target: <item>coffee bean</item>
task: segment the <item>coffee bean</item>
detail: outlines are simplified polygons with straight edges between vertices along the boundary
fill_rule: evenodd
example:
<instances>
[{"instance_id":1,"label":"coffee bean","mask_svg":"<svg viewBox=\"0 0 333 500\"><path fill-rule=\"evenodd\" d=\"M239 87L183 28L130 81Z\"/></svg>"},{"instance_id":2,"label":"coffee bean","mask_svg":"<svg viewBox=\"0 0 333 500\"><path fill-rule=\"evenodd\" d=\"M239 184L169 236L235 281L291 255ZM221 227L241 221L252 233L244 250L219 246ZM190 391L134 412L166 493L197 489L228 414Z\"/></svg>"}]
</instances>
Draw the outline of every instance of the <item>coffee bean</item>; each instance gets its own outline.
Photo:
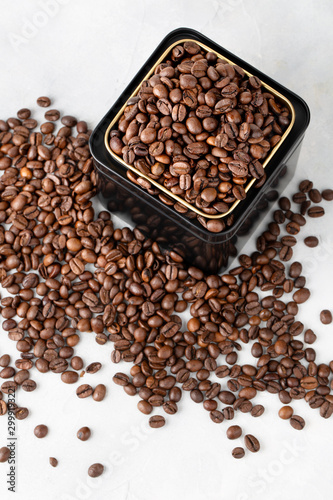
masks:
<instances>
[{"instance_id":1,"label":"coffee bean","mask_svg":"<svg viewBox=\"0 0 333 500\"><path fill-rule=\"evenodd\" d=\"M245 455L245 453L244 448L240 447L237 447L232 450L232 456L237 459L240 459L244 457Z\"/></svg>"},{"instance_id":2,"label":"coffee bean","mask_svg":"<svg viewBox=\"0 0 333 500\"><path fill-rule=\"evenodd\" d=\"M308 236L310 237L306 237L304 240L305 245L311 248L318 246L319 241L317 237L313 236Z\"/></svg>"},{"instance_id":3,"label":"coffee bean","mask_svg":"<svg viewBox=\"0 0 333 500\"><path fill-rule=\"evenodd\" d=\"M53 122L59 120L60 116L60 114L58 110L48 110L45 114L44 116L47 121L49 121Z\"/></svg>"},{"instance_id":4,"label":"coffee bean","mask_svg":"<svg viewBox=\"0 0 333 500\"><path fill-rule=\"evenodd\" d=\"M292 417L293 413L293 409L289 406L285 406L281 408L278 413L280 418L283 419L289 419Z\"/></svg>"},{"instance_id":5,"label":"coffee bean","mask_svg":"<svg viewBox=\"0 0 333 500\"><path fill-rule=\"evenodd\" d=\"M317 207L312 207L308 209L307 215L310 217L314 218L321 217L325 214L325 212L323 208L319 206L315 206Z\"/></svg>"},{"instance_id":6,"label":"coffee bean","mask_svg":"<svg viewBox=\"0 0 333 500\"><path fill-rule=\"evenodd\" d=\"M76 383L79 377L77 373L73 371L66 371L61 374L61 379L64 383L69 384L71 384Z\"/></svg>"},{"instance_id":7,"label":"coffee bean","mask_svg":"<svg viewBox=\"0 0 333 500\"><path fill-rule=\"evenodd\" d=\"M293 299L297 304L301 304L307 301L310 296L310 291L306 288L301 288L300 290L296 291L293 295Z\"/></svg>"},{"instance_id":8,"label":"coffee bean","mask_svg":"<svg viewBox=\"0 0 333 500\"><path fill-rule=\"evenodd\" d=\"M253 406L251 410L251 414L253 417L257 417L261 416L264 412L265 410L264 406L258 404L258 405Z\"/></svg>"},{"instance_id":9,"label":"coffee bean","mask_svg":"<svg viewBox=\"0 0 333 500\"><path fill-rule=\"evenodd\" d=\"M10 449L7 447L3 447L1 448L0 449L0 463L4 463L8 461L10 457L11 453Z\"/></svg>"},{"instance_id":10,"label":"coffee bean","mask_svg":"<svg viewBox=\"0 0 333 500\"><path fill-rule=\"evenodd\" d=\"M53 467L57 467L58 465L58 460L56 458L52 457L50 457L49 460L50 465Z\"/></svg>"},{"instance_id":11,"label":"coffee bean","mask_svg":"<svg viewBox=\"0 0 333 500\"><path fill-rule=\"evenodd\" d=\"M117 385L121 385L122 386L128 385L129 381L129 377L125 374L121 373L116 373L113 378L113 380Z\"/></svg>"},{"instance_id":12,"label":"coffee bean","mask_svg":"<svg viewBox=\"0 0 333 500\"><path fill-rule=\"evenodd\" d=\"M28 409L24 407L20 407L15 410L15 418L18 420L23 420L28 417L29 413L29 411Z\"/></svg>"},{"instance_id":13,"label":"coffee bean","mask_svg":"<svg viewBox=\"0 0 333 500\"><path fill-rule=\"evenodd\" d=\"M92 396L94 400L98 402L102 401L105 397L106 393L106 388L104 384L98 384L94 390Z\"/></svg>"},{"instance_id":14,"label":"coffee bean","mask_svg":"<svg viewBox=\"0 0 333 500\"><path fill-rule=\"evenodd\" d=\"M320 321L324 324L326 325L332 323L332 314L330 310L322 310L320 314Z\"/></svg>"},{"instance_id":15,"label":"coffee bean","mask_svg":"<svg viewBox=\"0 0 333 500\"><path fill-rule=\"evenodd\" d=\"M163 416L155 415L157 416L154 416L150 417L149 422L150 427L155 428L159 428L164 426L165 424L165 420Z\"/></svg>"},{"instance_id":16,"label":"coffee bean","mask_svg":"<svg viewBox=\"0 0 333 500\"><path fill-rule=\"evenodd\" d=\"M255 436L249 434L244 437L245 446L248 448L249 451L254 452L258 452L260 448L260 444L258 440Z\"/></svg>"},{"instance_id":17,"label":"coffee bean","mask_svg":"<svg viewBox=\"0 0 333 500\"><path fill-rule=\"evenodd\" d=\"M222 423L224 419L224 416L222 412L218 410L214 410L210 412L210 416L211 420L215 423Z\"/></svg>"},{"instance_id":18,"label":"coffee bean","mask_svg":"<svg viewBox=\"0 0 333 500\"><path fill-rule=\"evenodd\" d=\"M233 425L228 428L226 432L228 439L229 439L233 440L238 438L242 435L242 431L241 427L237 425Z\"/></svg>"},{"instance_id":19,"label":"coffee bean","mask_svg":"<svg viewBox=\"0 0 333 500\"><path fill-rule=\"evenodd\" d=\"M102 475L104 471L104 467L103 465L99 463L95 463L90 466L88 470L88 475L93 478L94 478L98 477Z\"/></svg>"},{"instance_id":20,"label":"coffee bean","mask_svg":"<svg viewBox=\"0 0 333 500\"><path fill-rule=\"evenodd\" d=\"M83 427L79 429L77 433L77 438L82 441L86 441L90 438L91 434L91 431L89 427Z\"/></svg>"},{"instance_id":21,"label":"coffee bean","mask_svg":"<svg viewBox=\"0 0 333 500\"><path fill-rule=\"evenodd\" d=\"M290 419L290 423L293 428L297 430L301 430L304 428L305 424L305 422L303 418L297 415L293 415Z\"/></svg>"},{"instance_id":22,"label":"coffee bean","mask_svg":"<svg viewBox=\"0 0 333 500\"><path fill-rule=\"evenodd\" d=\"M34 430L34 433L37 438L44 438L48 433L48 428L46 425L40 424L42 425L37 425Z\"/></svg>"},{"instance_id":23,"label":"coffee bean","mask_svg":"<svg viewBox=\"0 0 333 500\"><path fill-rule=\"evenodd\" d=\"M82 384L76 389L76 393L79 398L85 398L91 396L93 393L93 388L88 384Z\"/></svg>"},{"instance_id":24,"label":"coffee bean","mask_svg":"<svg viewBox=\"0 0 333 500\"><path fill-rule=\"evenodd\" d=\"M89 365L88 366L86 369L86 373L91 374L97 373L101 368L102 366L102 364L98 362L94 362Z\"/></svg>"},{"instance_id":25,"label":"coffee bean","mask_svg":"<svg viewBox=\"0 0 333 500\"><path fill-rule=\"evenodd\" d=\"M324 189L321 194L323 199L328 201L332 201L333 199L333 190L331 189Z\"/></svg>"},{"instance_id":26,"label":"coffee bean","mask_svg":"<svg viewBox=\"0 0 333 500\"><path fill-rule=\"evenodd\" d=\"M0 400L0 416L5 415L7 412L7 406L6 402L1 399Z\"/></svg>"},{"instance_id":27,"label":"coffee bean","mask_svg":"<svg viewBox=\"0 0 333 500\"><path fill-rule=\"evenodd\" d=\"M49 107L51 105L51 101L50 98L43 96L38 98L37 101L38 106L43 107Z\"/></svg>"}]
</instances>

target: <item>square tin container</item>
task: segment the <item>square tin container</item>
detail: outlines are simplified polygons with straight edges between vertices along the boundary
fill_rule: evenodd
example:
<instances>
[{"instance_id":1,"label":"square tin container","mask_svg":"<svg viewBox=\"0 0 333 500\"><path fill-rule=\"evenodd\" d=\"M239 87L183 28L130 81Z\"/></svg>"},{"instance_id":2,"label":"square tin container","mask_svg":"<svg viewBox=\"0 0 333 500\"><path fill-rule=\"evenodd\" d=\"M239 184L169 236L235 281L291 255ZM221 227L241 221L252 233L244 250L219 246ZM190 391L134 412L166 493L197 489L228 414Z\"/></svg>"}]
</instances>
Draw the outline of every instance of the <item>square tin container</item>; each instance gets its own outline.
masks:
<instances>
[{"instance_id":1,"label":"square tin container","mask_svg":"<svg viewBox=\"0 0 333 500\"><path fill-rule=\"evenodd\" d=\"M94 130L90 139L90 147L96 171L99 197L106 209L122 218L126 223L141 230L146 236L158 242L164 250L178 252L188 264L201 268L208 273L217 273L228 264L229 257L237 255L250 235L253 228L257 225L269 206L269 202L274 201L290 181L294 175L303 138L310 119L310 113L307 105L302 99L269 77L196 31L186 28L178 28L165 37ZM234 217L232 226L219 233L213 233L204 228L196 219L189 219L161 201L127 178L126 169L136 170L132 166L126 165L123 160L112 152L108 145L109 132L120 116L129 98L136 94L141 84L153 71L173 46L188 40L196 41L206 49L212 51L232 64L240 66L246 73L256 76L262 81L262 85L279 97L290 109L292 120L281 140L270 153L264 164L267 179L263 186L257 189L253 186L254 180L246 184L247 195L245 199L234 204L228 213L232 212ZM173 196L170 192L162 188L169 196ZM136 171L138 175L145 177L140 172Z\"/></svg>"}]
</instances>

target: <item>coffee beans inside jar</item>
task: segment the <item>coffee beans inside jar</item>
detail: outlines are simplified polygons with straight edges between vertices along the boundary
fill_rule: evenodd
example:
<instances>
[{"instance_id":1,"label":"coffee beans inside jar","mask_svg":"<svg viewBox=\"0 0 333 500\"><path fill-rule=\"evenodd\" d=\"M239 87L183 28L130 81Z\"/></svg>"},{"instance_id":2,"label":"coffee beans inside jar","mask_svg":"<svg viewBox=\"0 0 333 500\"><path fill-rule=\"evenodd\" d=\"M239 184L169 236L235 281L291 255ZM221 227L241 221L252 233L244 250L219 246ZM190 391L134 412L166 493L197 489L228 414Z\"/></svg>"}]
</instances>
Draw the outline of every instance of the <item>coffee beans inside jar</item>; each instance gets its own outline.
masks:
<instances>
[{"instance_id":1,"label":"coffee beans inside jar","mask_svg":"<svg viewBox=\"0 0 333 500\"><path fill-rule=\"evenodd\" d=\"M110 214L104 211L96 214L91 201L96 193L96 182L88 147L89 131L86 123L66 114L65 124L55 133L33 132L34 121L25 126L19 118L0 121L0 281L7 294L1 300L2 329L17 346L18 355L16 360L5 354L1 355L0 415L6 414L8 408L21 420L29 417L29 408L7 404L6 397L14 388L19 398L21 388L29 392L37 387L31 376L36 368L41 374L51 371L64 382L77 384L84 360L79 356L81 335L93 334L99 345L112 345L111 361L131 364L127 374L118 369L112 380L129 395L138 397L135 403L143 414L148 415L150 427L159 428L166 424L162 412L171 415L177 414L185 394L208 412L208 421L228 426L230 437L240 438L243 430L228 423L240 412L249 414L249 418L262 416L265 407L256 403L263 391L275 394L284 406L279 414L296 430L304 429L305 421L301 416L292 414L291 400L302 399L325 419L331 417L333 409L330 378L333 362L317 363L315 350L311 347L318 337L299 317L303 304L312 296L302 273L302 263L291 260L297 240L290 232L301 231L313 202L308 196L310 181L303 181L292 201L282 197L271 221L257 240L257 250L250 255L239 255L239 265L221 275L206 275L198 268L186 266L177 254L164 252L156 242L146 239L138 229L114 229ZM102 401L106 392L105 384L90 385L86 383L76 386L76 394L81 400L91 396L96 401ZM244 441L247 450L257 452L260 446L258 439L246 430ZM252 353L252 363L241 364L237 354L243 349ZM80 428L78 439L85 440L90 437L90 428ZM95 361L86 367L91 376L102 367ZM35 431L39 438L46 435L47 427L41 424ZM232 452L236 459L244 455L244 449L239 447ZM323 203L332 199L329 189L322 192ZM279 231L290 223L288 241ZM192 318L184 325L181 315L186 309ZM91 474L99 474L104 467L95 463ZM2 460L9 453L2 448ZM317 211L316 216L324 216L324 210ZM206 191L205 196L208 201L212 192Z\"/></svg>"},{"instance_id":2,"label":"coffee beans inside jar","mask_svg":"<svg viewBox=\"0 0 333 500\"><path fill-rule=\"evenodd\" d=\"M198 221L211 232L220 232L232 223L232 217L209 218L227 213L235 202L244 200L246 196L246 187L251 179L257 179L257 186L262 186L266 177L263 165L270 152L279 142L290 121L290 111L283 102L279 102L273 93L267 90L258 77L249 75L239 66L231 64L213 52L208 52L194 41L187 41L172 48L164 60L156 66L151 76L143 81L136 95L128 100L123 112L110 133L109 144L111 151L121 157L126 164L134 167L144 178L127 169L128 178L168 205L190 218L197 217ZM157 187L162 185L168 192L168 196Z\"/></svg>"}]
</instances>

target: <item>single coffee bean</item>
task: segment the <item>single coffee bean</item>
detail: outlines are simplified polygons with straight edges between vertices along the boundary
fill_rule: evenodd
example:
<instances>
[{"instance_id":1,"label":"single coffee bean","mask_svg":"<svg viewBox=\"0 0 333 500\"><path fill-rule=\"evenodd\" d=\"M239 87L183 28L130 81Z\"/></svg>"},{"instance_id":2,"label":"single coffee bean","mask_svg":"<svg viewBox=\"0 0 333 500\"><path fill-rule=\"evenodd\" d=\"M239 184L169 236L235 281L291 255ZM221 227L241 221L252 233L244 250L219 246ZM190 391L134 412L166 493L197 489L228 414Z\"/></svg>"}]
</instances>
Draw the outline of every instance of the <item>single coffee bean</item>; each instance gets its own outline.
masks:
<instances>
[{"instance_id":1,"label":"single coffee bean","mask_svg":"<svg viewBox=\"0 0 333 500\"><path fill-rule=\"evenodd\" d=\"M29 413L29 411L28 409L24 407L20 407L15 410L15 418L18 420L23 420L28 417Z\"/></svg>"},{"instance_id":2,"label":"single coffee bean","mask_svg":"<svg viewBox=\"0 0 333 500\"><path fill-rule=\"evenodd\" d=\"M288 406L283 406L279 411L278 413L280 418L283 419L289 419L291 418L293 414L293 410L292 407Z\"/></svg>"},{"instance_id":3,"label":"single coffee bean","mask_svg":"<svg viewBox=\"0 0 333 500\"><path fill-rule=\"evenodd\" d=\"M44 438L48 433L48 428L46 425L40 424L42 425L37 425L34 430L34 433L37 438Z\"/></svg>"},{"instance_id":4,"label":"single coffee bean","mask_svg":"<svg viewBox=\"0 0 333 500\"><path fill-rule=\"evenodd\" d=\"M307 213L309 217L314 218L322 217L325 213L325 211L323 207L317 206L315 207L313 207L309 208Z\"/></svg>"},{"instance_id":5,"label":"single coffee bean","mask_svg":"<svg viewBox=\"0 0 333 500\"><path fill-rule=\"evenodd\" d=\"M37 102L38 106L43 107L49 107L51 105L51 101L50 98L44 96L37 98Z\"/></svg>"},{"instance_id":6,"label":"single coffee bean","mask_svg":"<svg viewBox=\"0 0 333 500\"><path fill-rule=\"evenodd\" d=\"M93 478L94 478L98 477L102 475L104 471L104 467L103 465L99 463L95 463L90 466L88 470L88 475Z\"/></svg>"},{"instance_id":7,"label":"single coffee bean","mask_svg":"<svg viewBox=\"0 0 333 500\"><path fill-rule=\"evenodd\" d=\"M265 409L263 405L258 404L258 405L253 406L251 410L251 415L254 417L258 417L262 415L264 413Z\"/></svg>"},{"instance_id":8,"label":"single coffee bean","mask_svg":"<svg viewBox=\"0 0 333 500\"><path fill-rule=\"evenodd\" d=\"M228 428L226 432L228 439L232 439L231 440L239 438L242 434L242 430L240 426L236 425L233 425Z\"/></svg>"},{"instance_id":9,"label":"single coffee bean","mask_svg":"<svg viewBox=\"0 0 333 500\"><path fill-rule=\"evenodd\" d=\"M82 384L76 389L76 393L79 398L85 398L91 396L93 393L93 388L88 384Z\"/></svg>"},{"instance_id":10,"label":"single coffee bean","mask_svg":"<svg viewBox=\"0 0 333 500\"><path fill-rule=\"evenodd\" d=\"M333 199L333 190L331 189L324 189L321 194L324 200L328 201L332 201Z\"/></svg>"},{"instance_id":11,"label":"single coffee bean","mask_svg":"<svg viewBox=\"0 0 333 500\"><path fill-rule=\"evenodd\" d=\"M70 371L66 371L61 374L61 379L63 382L67 384L71 384L76 383L79 377L80 376L76 373L78 372Z\"/></svg>"},{"instance_id":12,"label":"single coffee bean","mask_svg":"<svg viewBox=\"0 0 333 500\"><path fill-rule=\"evenodd\" d=\"M158 415L150 417L149 422L150 427L155 428L159 428L164 426L165 424L165 419L163 416Z\"/></svg>"},{"instance_id":13,"label":"single coffee bean","mask_svg":"<svg viewBox=\"0 0 333 500\"><path fill-rule=\"evenodd\" d=\"M240 459L244 457L245 455L245 453L244 448L240 447L237 447L232 450L232 456L237 459Z\"/></svg>"},{"instance_id":14,"label":"single coffee bean","mask_svg":"<svg viewBox=\"0 0 333 500\"><path fill-rule=\"evenodd\" d=\"M50 465L53 467L57 467L58 465L58 460L56 458L52 457L50 457L49 460Z\"/></svg>"},{"instance_id":15,"label":"single coffee bean","mask_svg":"<svg viewBox=\"0 0 333 500\"><path fill-rule=\"evenodd\" d=\"M90 438L91 434L91 431L89 427L83 427L79 429L77 433L77 438L82 441L86 441Z\"/></svg>"},{"instance_id":16,"label":"single coffee bean","mask_svg":"<svg viewBox=\"0 0 333 500\"><path fill-rule=\"evenodd\" d=\"M320 321L324 324L326 325L332 323L332 314L330 310L324 309L326 310L322 310L320 314Z\"/></svg>"},{"instance_id":17,"label":"single coffee bean","mask_svg":"<svg viewBox=\"0 0 333 500\"><path fill-rule=\"evenodd\" d=\"M310 237L306 237L304 240L305 245L311 248L318 246L319 242L318 238L314 236L308 236Z\"/></svg>"},{"instance_id":18,"label":"single coffee bean","mask_svg":"<svg viewBox=\"0 0 333 500\"><path fill-rule=\"evenodd\" d=\"M92 396L94 400L98 402L102 401L105 397L106 393L106 388L104 384L98 384L94 390Z\"/></svg>"},{"instance_id":19,"label":"single coffee bean","mask_svg":"<svg viewBox=\"0 0 333 500\"><path fill-rule=\"evenodd\" d=\"M98 362L92 362L86 369L86 373L91 374L97 373L101 368L102 366L102 364Z\"/></svg>"},{"instance_id":20,"label":"single coffee bean","mask_svg":"<svg viewBox=\"0 0 333 500\"><path fill-rule=\"evenodd\" d=\"M4 463L8 461L10 457L11 453L10 449L7 447L3 447L1 448L0 449L0 463Z\"/></svg>"},{"instance_id":21,"label":"single coffee bean","mask_svg":"<svg viewBox=\"0 0 333 500\"><path fill-rule=\"evenodd\" d=\"M218 410L214 410L210 411L210 416L211 420L215 423L222 423L224 419L224 416L222 412Z\"/></svg>"},{"instance_id":22,"label":"single coffee bean","mask_svg":"<svg viewBox=\"0 0 333 500\"><path fill-rule=\"evenodd\" d=\"M301 430L304 428L305 424L305 422L303 418L297 415L293 415L290 419L290 423L293 428L297 430Z\"/></svg>"},{"instance_id":23,"label":"single coffee bean","mask_svg":"<svg viewBox=\"0 0 333 500\"><path fill-rule=\"evenodd\" d=\"M0 400L0 416L5 415L7 412L7 406L6 402L1 399Z\"/></svg>"},{"instance_id":24,"label":"single coffee bean","mask_svg":"<svg viewBox=\"0 0 333 500\"><path fill-rule=\"evenodd\" d=\"M249 434L245 436L244 440L245 444L249 451L254 452L258 452L260 448L260 444L258 440L255 436Z\"/></svg>"}]
</instances>

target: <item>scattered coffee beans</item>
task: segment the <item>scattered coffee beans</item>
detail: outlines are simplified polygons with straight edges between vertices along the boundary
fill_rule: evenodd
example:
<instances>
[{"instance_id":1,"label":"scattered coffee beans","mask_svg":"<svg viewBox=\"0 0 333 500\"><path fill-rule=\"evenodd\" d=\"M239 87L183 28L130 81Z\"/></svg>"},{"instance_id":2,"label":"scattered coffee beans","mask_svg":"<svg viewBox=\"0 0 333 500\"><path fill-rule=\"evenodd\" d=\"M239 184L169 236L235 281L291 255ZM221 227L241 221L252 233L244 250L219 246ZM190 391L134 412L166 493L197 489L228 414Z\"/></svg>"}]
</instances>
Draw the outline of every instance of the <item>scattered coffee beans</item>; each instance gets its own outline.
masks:
<instances>
[{"instance_id":1,"label":"scattered coffee beans","mask_svg":"<svg viewBox=\"0 0 333 500\"><path fill-rule=\"evenodd\" d=\"M239 265L221 275L205 275L200 269L186 266L175 252L165 253L156 242L146 239L138 229L114 229L110 214L104 211L96 214L91 203L96 191L96 181L88 145L90 133L86 123L66 114L62 119L63 127L55 134L51 125L40 127L40 132L33 131L38 124L24 108L19 113L21 117L0 122L0 281L8 296L0 299L3 331L16 343L19 358L12 363L8 354L0 357L0 416L11 410L20 421L29 415L28 408L7 404L6 395L21 388L29 392L37 387L31 376L32 370L56 373L65 383L77 383L84 361L76 354L82 333L91 332L99 345L112 344L111 361L131 363L129 374L118 371L112 379L130 396L139 395L138 410L149 416L155 407L169 415L177 414L179 402L186 391L195 403L203 405L213 424L233 420L239 411L258 417L264 412L263 406L255 403L258 392L266 391L277 396L284 406L279 412L280 418L289 418L294 429L303 429L305 421L291 413L288 406L293 400L302 399L325 419L331 417L333 410L330 377L333 370L333 361L317 364L315 351L311 346L316 340L315 333L300 321L299 312L310 296L300 262L292 261L294 246L308 216L324 216L324 210L316 203L333 199L332 190L317 191L310 180L303 181L292 200L282 197L271 221L257 240L257 250L250 255L239 255ZM233 158L224 165L237 161L228 172L219 170L217 186L212 185L214 160L195 158L183 136L192 136L217 152L224 140L231 141L227 117L221 130L206 130L205 118L189 111L185 104L185 122L157 117L165 129L171 128L173 138L182 137L183 143L172 141L178 153L174 155L166 149L153 156L157 159L148 168L157 175L161 165L172 170L171 174L186 193L205 172L195 178L185 172L188 164L196 170L206 169L208 182L196 183L198 202L202 209L212 208L223 211L222 203L230 204L243 195L238 183L242 160ZM177 64L184 66L178 75L182 101L200 70L214 83L229 77L230 67L199 51L200 59L193 58L196 45L187 45ZM180 102L172 101L167 81L172 64L160 68L147 87L162 110L169 109L166 99L178 113L184 113ZM126 154L139 143L149 147L168 147L158 127L138 127L137 133L140 140L124 146ZM105 395L105 385L81 384L76 390L78 397L101 401ZM251 79L244 90L241 81L237 97L259 99L260 82ZM274 114L272 129L282 120L287 126L286 116L274 108L277 102L267 103ZM239 363L239 351L251 344L252 363ZM132 103L135 120L152 115L151 108L137 111L140 99ZM259 441L250 434L245 437L245 446L251 451L259 451ZM149 425L156 428L166 425L164 416L150 416ZM58 110L47 110L47 124L60 118ZM241 436L240 426L230 426L227 437ZM97 360L86 368L87 373L94 373L102 367ZM91 435L88 428L81 428L77 437L83 441ZM36 437L45 437L47 426L36 426ZM180 314L188 308L191 318L184 326ZM260 131L250 127L250 138L262 137ZM220 135L218 145L209 144L206 139ZM221 96L224 86L213 85L222 99L235 99ZM253 145L263 145L263 141L248 143L249 150L255 152ZM163 85L170 97L157 97L154 93L164 94ZM248 163L261 170L253 156ZM205 132L195 133L198 122ZM282 227L288 231L287 237L280 235ZM237 450L232 455L241 457L244 451ZM173 162L163 164L164 154ZM204 60L205 70L195 63ZM177 132L181 124L186 130Z\"/></svg>"}]
</instances>

